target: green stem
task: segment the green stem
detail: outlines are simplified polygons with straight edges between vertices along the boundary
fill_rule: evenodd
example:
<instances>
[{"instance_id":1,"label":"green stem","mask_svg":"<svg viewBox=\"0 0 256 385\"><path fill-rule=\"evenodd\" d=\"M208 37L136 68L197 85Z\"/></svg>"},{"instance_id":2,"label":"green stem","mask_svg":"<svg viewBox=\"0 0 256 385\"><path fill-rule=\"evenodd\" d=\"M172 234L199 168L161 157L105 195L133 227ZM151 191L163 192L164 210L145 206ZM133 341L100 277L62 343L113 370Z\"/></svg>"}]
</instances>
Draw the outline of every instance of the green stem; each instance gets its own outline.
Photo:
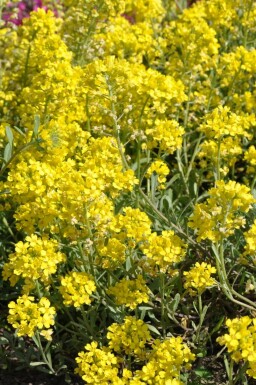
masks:
<instances>
[{"instance_id":1,"label":"green stem","mask_svg":"<svg viewBox=\"0 0 256 385\"><path fill-rule=\"evenodd\" d=\"M160 273L160 287L161 305L161 322L163 334L164 339L166 336L166 331L165 314L165 275L164 273Z\"/></svg>"},{"instance_id":2,"label":"green stem","mask_svg":"<svg viewBox=\"0 0 256 385\"><path fill-rule=\"evenodd\" d=\"M179 170L182 178L183 184L184 184L187 195L190 195L187 182L184 174L182 161L181 160L181 150L177 149L176 153L177 157L177 161L178 167Z\"/></svg>"},{"instance_id":3,"label":"green stem","mask_svg":"<svg viewBox=\"0 0 256 385\"><path fill-rule=\"evenodd\" d=\"M180 227L169 221L169 219L164 216L155 206L143 191L140 187L138 190L138 191L142 196L146 202L153 210L168 226L173 228L174 229L185 238L193 245L198 245L196 246L200 247L192 238L183 231Z\"/></svg>"},{"instance_id":4,"label":"green stem","mask_svg":"<svg viewBox=\"0 0 256 385\"><path fill-rule=\"evenodd\" d=\"M185 181L188 182L189 177L194 165L194 161L199 151L199 147L203 136L203 134L201 133L196 143L196 145L192 156L188 167L187 172L185 176Z\"/></svg>"},{"instance_id":5,"label":"green stem","mask_svg":"<svg viewBox=\"0 0 256 385\"><path fill-rule=\"evenodd\" d=\"M217 159L216 172L216 176L215 181L219 181L221 178L220 172L221 160L221 138L222 140L221 136L218 140L218 148Z\"/></svg>"},{"instance_id":6,"label":"green stem","mask_svg":"<svg viewBox=\"0 0 256 385\"><path fill-rule=\"evenodd\" d=\"M228 375L229 385L234 385L233 378L233 371L234 361L232 359L232 357L228 366Z\"/></svg>"},{"instance_id":7,"label":"green stem","mask_svg":"<svg viewBox=\"0 0 256 385\"><path fill-rule=\"evenodd\" d=\"M55 374L55 372L52 366L51 360L47 359L47 358L44 351L41 341L40 335L38 331L36 331L34 337L32 338L36 340L36 342L35 342L38 347L39 350L43 359L43 360L50 370L51 375L52 374Z\"/></svg>"},{"instance_id":8,"label":"green stem","mask_svg":"<svg viewBox=\"0 0 256 385\"><path fill-rule=\"evenodd\" d=\"M120 133L119 135L120 128L119 128L117 116L114 102L113 101L113 94L111 86L106 79L109 95L111 102L111 110L114 127L115 137L117 141L119 151L122 161L124 169L128 170L130 168L124 154L123 147L120 138Z\"/></svg>"},{"instance_id":9,"label":"green stem","mask_svg":"<svg viewBox=\"0 0 256 385\"><path fill-rule=\"evenodd\" d=\"M87 121L86 123L88 132L91 133L91 125L90 120L89 105L89 96L90 95L86 94L86 111Z\"/></svg>"},{"instance_id":10,"label":"green stem","mask_svg":"<svg viewBox=\"0 0 256 385\"><path fill-rule=\"evenodd\" d=\"M234 303L235 303L241 306L255 311L256 307L256 304L240 294L235 291L231 286L227 275L226 270L224 255L224 251L223 238L218 245L212 245L212 249L215 255L217 271L220 282L221 288L226 297ZM243 302L237 300L234 296L242 300Z\"/></svg>"}]
</instances>

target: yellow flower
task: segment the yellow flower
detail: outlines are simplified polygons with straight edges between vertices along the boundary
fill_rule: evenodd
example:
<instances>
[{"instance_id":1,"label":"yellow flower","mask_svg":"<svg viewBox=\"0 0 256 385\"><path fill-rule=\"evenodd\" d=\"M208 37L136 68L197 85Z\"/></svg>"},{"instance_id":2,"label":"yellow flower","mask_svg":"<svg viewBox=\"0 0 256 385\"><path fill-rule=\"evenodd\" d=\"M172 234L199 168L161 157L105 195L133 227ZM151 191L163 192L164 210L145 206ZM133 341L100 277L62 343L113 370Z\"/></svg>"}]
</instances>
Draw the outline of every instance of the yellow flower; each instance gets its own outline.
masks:
<instances>
[{"instance_id":1,"label":"yellow flower","mask_svg":"<svg viewBox=\"0 0 256 385\"><path fill-rule=\"evenodd\" d=\"M66 261L66 256L62 253L58 251L58 243L55 239L40 238L35 234L25 237L25 242L20 241L15 246L15 253L9 255L9 261L3 266L3 279L5 280L9 279L13 287L21 278L24 282L23 291L27 293L34 289L37 281L41 283L46 287L51 284L51 276L57 272L57 265Z\"/></svg>"},{"instance_id":2,"label":"yellow flower","mask_svg":"<svg viewBox=\"0 0 256 385\"><path fill-rule=\"evenodd\" d=\"M187 246L172 230L164 230L160 236L156 233L152 233L148 236L146 241L141 245L141 249L147 258L145 263L153 267L158 267L161 271L165 272L172 268L174 264L181 262L185 257L186 250Z\"/></svg>"},{"instance_id":3,"label":"yellow flower","mask_svg":"<svg viewBox=\"0 0 256 385\"><path fill-rule=\"evenodd\" d=\"M146 173L146 177L149 178L154 173L156 173L158 177L157 179L159 184L159 189L164 189L165 187L166 179L167 181L166 176L169 175L170 171L167 165L161 160L156 160L152 162Z\"/></svg>"},{"instance_id":4,"label":"yellow flower","mask_svg":"<svg viewBox=\"0 0 256 385\"><path fill-rule=\"evenodd\" d=\"M212 286L216 283L215 279L211 277L211 275L216 273L216 268L211 266L210 264L206 264L205 262L200 263L196 262L195 266L190 269L190 271L187 271L182 274L185 276L185 280L184 287L185 289L189 289L189 293L192 295L196 295L197 293L201 294L208 288Z\"/></svg>"},{"instance_id":5,"label":"yellow flower","mask_svg":"<svg viewBox=\"0 0 256 385\"><path fill-rule=\"evenodd\" d=\"M251 194L249 188L244 185L237 183L234 181L224 182L223 180L216 182L216 186L208 191L210 196L205 203L196 204L195 207L194 212L190 218L189 225L192 228L196 229L198 234L197 240L200 241L204 239L208 239L214 242L231 235L234 233L235 229L239 228L244 225L245 220L240 212L248 212L255 200Z\"/></svg>"},{"instance_id":6,"label":"yellow flower","mask_svg":"<svg viewBox=\"0 0 256 385\"><path fill-rule=\"evenodd\" d=\"M149 298L149 290L143 278L139 275L137 279L133 279L127 280L125 278L121 280L116 284L108 289L107 294L114 296L117 305L124 305L130 309L134 309L140 304L144 302L148 302Z\"/></svg>"},{"instance_id":7,"label":"yellow flower","mask_svg":"<svg viewBox=\"0 0 256 385\"><path fill-rule=\"evenodd\" d=\"M81 376L83 380L87 383L102 385L106 385L110 384L117 385L123 385L122 380L118 376L118 361L116 356L111 352L109 348L104 347L100 349L98 346L97 342L93 342L85 346L85 351L79 352L76 361L78 365L75 372Z\"/></svg>"},{"instance_id":8,"label":"yellow flower","mask_svg":"<svg viewBox=\"0 0 256 385\"><path fill-rule=\"evenodd\" d=\"M228 328L228 334L223 335L217 338L217 342L221 345L225 345L232 358L236 362L243 361L248 363L248 368L246 372L250 377L256 378L256 318L252 319L248 316L243 316L245 317L231 319L227 319L226 324Z\"/></svg>"},{"instance_id":9,"label":"yellow flower","mask_svg":"<svg viewBox=\"0 0 256 385\"><path fill-rule=\"evenodd\" d=\"M8 304L9 310L9 315L7 319L10 324L17 330L17 335L20 336L28 335L31 338L38 329L41 333L45 329L49 329L54 323L55 312L56 314L55 308L50 306L50 302L47 298L43 297L36 303L33 296L22 295L24 296L18 298L16 303L13 301Z\"/></svg>"},{"instance_id":10,"label":"yellow flower","mask_svg":"<svg viewBox=\"0 0 256 385\"><path fill-rule=\"evenodd\" d=\"M63 298L63 303L67 306L73 306L77 308L84 304L90 305L91 301L90 295L96 290L96 286L92 277L84 272L70 272L69 274L61 278L61 285L59 290Z\"/></svg>"},{"instance_id":11,"label":"yellow flower","mask_svg":"<svg viewBox=\"0 0 256 385\"><path fill-rule=\"evenodd\" d=\"M140 357L141 359L144 358L146 353L145 348L146 343L150 340L151 336L150 335L148 326L141 320L137 320L133 317L127 316L122 324L113 323L108 329L107 337L109 341L108 344L111 349L118 353L124 353L128 355L134 355Z\"/></svg>"}]
</instances>

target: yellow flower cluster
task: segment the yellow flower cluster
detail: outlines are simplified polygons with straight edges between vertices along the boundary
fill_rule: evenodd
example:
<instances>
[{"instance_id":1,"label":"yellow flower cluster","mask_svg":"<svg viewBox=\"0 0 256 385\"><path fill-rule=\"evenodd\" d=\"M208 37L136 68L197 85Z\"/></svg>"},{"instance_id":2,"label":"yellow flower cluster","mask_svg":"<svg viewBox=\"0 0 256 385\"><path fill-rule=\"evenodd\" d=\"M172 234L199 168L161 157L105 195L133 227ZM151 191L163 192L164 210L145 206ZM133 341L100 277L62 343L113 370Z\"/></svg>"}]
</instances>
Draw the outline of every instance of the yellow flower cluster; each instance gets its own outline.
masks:
<instances>
[{"instance_id":1,"label":"yellow flower cluster","mask_svg":"<svg viewBox=\"0 0 256 385\"><path fill-rule=\"evenodd\" d=\"M255 100L255 91L249 91L248 89L253 83L252 78L255 72L256 49L248 49L243 46L237 46L233 52L224 53L220 58L220 62L218 72L220 79L220 85L224 90L229 88L229 95L232 91L233 101L237 109L250 111L252 106L252 101ZM256 7L255 10L256 13Z\"/></svg>"},{"instance_id":2,"label":"yellow flower cluster","mask_svg":"<svg viewBox=\"0 0 256 385\"><path fill-rule=\"evenodd\" d=\"M182 137L184 133L184 129L179 125L177 121L173 120L164 120L156 119L153 124L152 128L147 128L145 132L147 137L146 148L150 149L158 147L160 151L166 152L168 154L172 154L176 150L180 148L182 144Z\"/></svg>"},{"instance_id":3,"label":"yellow flower cluster","mask_svg":"<svg viewBox=\"0 0 256 385\"><path fill-rule=\"evenodd\" d=\"M148 362L138 373L139 379L147 384L161 385L172 384L182 385L181 381L175 382L178 378L179 380L180 372L183 366L188 369L191 367L191 362L195 360L195 356L190 350L188 346L183 342L181 337L173 337L162 342L160 340L156 340L152 348L152 352L149 357Z\"/></svg>"},{"instance_id":4,"label":"yellow flower cluster","mask_svg":"<svg viewBox=\"0 0 256 385\"><path fill-rule=\"evenodd\" d=\"M98 385L107 385L111 384L116 385L123 385L122 380L118 376L118 358L111 352L109 348L104 347L100 349L95 341L90 344L87 344L85 347L86 352L79 352L76 361L79 367L74 371L81 376L81 377L86 383Z\"/></svg>"},{"instance_id":5,"label":"yellow flower cluster","mask_svg":"<svg viewBox=\"0 0 256 385\"><path fill-rule=\"evenodd\" d=\"M216 268L211 266L211 265L204 262L200 263L196 262L195 266L190 269L190 270L183 273L185 277L185 279L184 288L189 290L190 295L202 294L206 289L214 285L215 283L215 279L211 277L211 275L216 273Z\"/></svg>"},{"instance_id":6,"label":"yellow flower cluster","mask_svg":"<svg viewBox=\"0 0 256 385\"><path fill-rule=\"evenodd\" d=\"M151 233L151 222L146 213L145 213L139 209L134 209L130 207L123 208L123 214L119 214L114 217L110 225L110 229L115 233L117 238L121 239L127 239L131 241L140 242L145 240Z\"/></svg>"},{"instance_id":7,"label":"yellow flower cluster","mask_svg":"<svg viewBox=\"0 0 256 385\"><path fill-rule=\"evenodd\" d=\"M16 285L19 279L23 278L23 292L28 293L34 289L37 281L38 281L46 287L51 284L51 276L56 273L58 264L66 261L66 256L62 253L58 251L58 242L53 239L40 238L35 234L25 237L25 242L19 241L15 246L15 253L9 255L9 260L4 264L3 271L3 279L5 280L9 279L12 286Z\"/></svg>"},{"instance_id":8,"label":"yellow flower cluster","mask_svg":"<svg viewBox=\"0 0 256 385\"><path fill-rule=\"evenodd\" d=\"M244 138L251 139L252 135L249 131L252 126L255 125L255 115L239 115L230 111L230 108L226 106L221 106L208 113L205 117L204 123L199 126L198 130L205 134L206 139L201 146L198 156L201 160L200 163L201 167L208 166L208 162L212 165L215 171L220 167L220 172L225 175L231 167L235 164L239 157L243 152L242 143L243 145Z\"/></svg>"},{"instance_id":9,"label":"yellow flower cluster","mask_svg":"<svg viewBox=\"0 0 256 385\"><path fill-rule=\"evenodd\" d=\"M209 190L210 197L207 199L205 203L198 203L195 205L194 212L190 218L189 226L197 230L197 240L200 241L204 239L208 239L215 242L234 234L235 229L242 227L246 222L241 213L244 212L248 212L255 200L251 194L249 188L244 185L231 181L226 183L223 181L217 181L215 187Z\"/></svg>"},{"instance_id":10,"label":"yellow flower cluster","mask_svg":"<svg viewBox=\"0 0 256 385\"><path fill-rule=\"evenodd\" d=\"M106 22L100 33L96 33L94 39L94 46L100 46L100 48L96 54L99 58L106 56L113 55L121 59L125 59L134 63L142 63L146 56L148 61L153 61L157 53L156 43L154 39L154 32L152 27L149 23L144 21L132 25L129 21L129 16L120 15L120 16L109 18L106 26Z\"/></svg>"},{"instance_id":11,"label":"yellow flower cluster","mask_svg":"<svg viewBox=\"0 0 256 385\"><path fill-rule=\"evenodd\" d=\"M92 301L90 297L93 292L96 291L96 286L93 278L88 274L84 272L76 272L74 271L61 278L61 285L59 291L63 297L63 301L66 306L73 306L77 308L84 304L89 305Z\"/></svg>"},{"instance_id":12,"label":"yellow flower cluster","mask_svg":"<svg viewBox=\"0 0 256 385\"><path fill-rule=\"evenodd\" d=\"M98 259L97 257L96 263L101 266L105 269L114 269L124 263L126 258L125 251L126 251L126 247L122 242L115 238L111 238L107 240L107 245L106 243L106 239L105 241L101 240L99 244L97 245Z\"/></svg>"},{"instance_id":13,"label":"yellow flower cluster","mask_svg":"<svg viewBox=\"0 0 256 385\"><path fill-rule=\"evenodd\" d=\"M168 23L163 31L163 35L165 39L163 44L166 44L166 51L168 55L166 63L166 66L168 73L172 73L175 77L185 76L185 82L188 86L189 81L192 77L196 78L196 76L203 75L206 71L215 66L219 47L219 44L217 39L215 30L209 26L200 13L189 9L187 9L175 20Z\"/></svg>"},{"instance_id":14,"label":"yellow flower cluster","mask_svg":"<svg viewBox=\"0 0 256 385\"><path fill-rule=\"evenodd\" d=\"M204 124L203 122L198 129L205 134L208 139L212 139L219 140L226 136L230 136L234 137L238 135L239 136L244 136L251 139L251 135L248 133L248 129L255 123L255 117L248 115L238 115L235 113L231 112L229 107L225 106L220 106L205 116Z\"/></svg>"},{"instance_id":15,"label":"yellow flower cluster","mask_svg":"<svg viewBox=\"0 0 256 385\"><path fill-rule=\"evenodd\" d=\"M34 336L34 335L37 330L48 329L54 324L54 318L56 313L55 308L50 306L50 302L47 298L43 297L36 303L33 296L22 295L24 296L18 298L16 304L13 300L8 304L9 310L9 315L7 319L10 324L17 330L17 336L24 336L26 335L30 337Z\"/></svg>"},{"instance_id":16,"label":"yellow flower cluster","mask_svg":"<svg viewBox=\"0 0 256 385\"><path fill-rule=\"evenodd\" d=\"M164 17L165 13L165 9L163 8L161 0L126 0L125 3L125 13L129 14L134 17L136 22L145 21L152 21L152 19L160 19L160 20Z\"/></svg>"},{"instance_id":17,"label":"yellow flower cluster","mask_svg":"<svg viewBox=\"0 0 256 385\"><path fill-rule=\"evenodd\" d=\"M150 68L146 69L144 65L136 63L131 63L126 60L116 58L113 56L108 56L100 60L95 60L83 68L83 84L88 100L88 114L90 118L90 124L91 130L98 134L103 134L116 135L119 131L129 140L133 140L130 135L141 131L145 132L148 127L148 122L152 122L158 117L164 120L164 114L173 113L176 104L180 104L187 99L184 90L184 85L180 80L176 80L171 76L162 74L156 70ZM85 97L83 93L81 97L83 101Z\"/></svg>"},{"instance_id":18,"label":"yellow flower cluster","mask_svg":"<svg viewBox=\"0 0 256 385\"><path fill-rule=\"evenodd\" d=\"M76 238L78 231L74 224L78 224L84 235L88 234L88 225L90 221L92 227L103 230L113 217L113 203L107 196L117 197L122 191L131 191L137 182L132 170L123 171L122 163L116 140L112 138L92 138L84 141L82 152L77 151L77 162L69 157L60 163L50 162L51 158L56 156L55 152L45 160L37 160L33 157L28 157L18 163L16 167L10 170L7 181L3 187L9 190L18 204L15 215L18 227L32 233L35 227L42 229L49 229L55 233L62 233L65 237ZM40 214L44 212L44 217Z\"/></svg>"},{"instance_id":19,"label":"yellow flower cluster","mask_svg":"<svg viewBox=\"0 0 256 385\"><path fill-rule=\"evenodd\" d=\"M131 279L127 280L126 278L121 279L118 283L108 289L107 293L115 298L115 303L118 305L123 305L133 310L140 304L144 302L147 303L149 299L149 290L142 276L139 275L136 279Z\"/></svg>"},{"instance_id":20,"label":"yellow flower cluster","mask_svg":"<svg viewBox=\"0 0 256 385\"><path fill-rule=\"evenodd\" d=\"M187 245L171 230L164 230L160 236L154 232L150 234L147 238L146 242L142 243L141 249L147 258L146 263L153 267L158 267L162 272L166 272L176 264L180 262L184 259L187 247Z\"/></svg>"},{"instance_id":21,"label":"yellow flower cluster","mask_svg":"<svg viewBox=\"0 0 256 385\"><path fill-rule=\"evenodd\" d=\"M137 320L133 317L127 316L122 324L113 323L112 325L108 327L107 339L109 340L108 345L110 349L120 354L124 353L128 355L134 355L140 358L140 359L145 358L145 346L147 342L151 339L148 326L141 320Z\"/></svg>"},{"instance_id":22,"label":"yellow flower cluster","mask_svg":"<svg viewBox=\"0 0 256 385\"><path fill-rule=\"evenodd\" d=\"M123 366L123 360L113 354L109 347L98 348L98 344L94 342L85 346L86 352L80 352L76 360L78 365L76 371L83 379L87 383L100 384L109 385L107 384L118 385L172 385L183 385L183 382L179 380L180 372L184 366L188 370L191 366L191 362L195 360L195 355L190 350L188 346L183 342L181 337L173 337L162 342L159 340L155 340L151 350L148 355L148 362L139 370L133 372ZM132 343L131 338L138 332L134 329L128 337ZM142 343L144 345L149 336L146 332L147 335L141 336L144 339ZM120 339L117 346L118 350L125 347L120 345ZM122 333L121 337L126 341L126 336ZM137 327L141 328L137 320ZM136 334L135 339L138 339ZM112 347L115 349L115 345Z\"/></svg>"},{"instance_id":23,"label":"yellow flower cluster","mask_svg":"<svg viewBox=\"0 0 256 385\"><path fill-rule=\"evenodd\" d=\"M226 326L228 327L228 334L226 334L217 338L217 342L221 345L225 345L231 355L231 357L237 364L240 360L248 363L248 368L246 372L248 375L256 379L256 318L253 319L248 316L244 316L244 317L232 319L228 319L226 322Z\"/></svg>"},{"instance_id":24,"label":"yellow flower cluster","mask_svg":"<svg viewBox=\"0 0 256 385\"><path fill-rule=\"evenodd\" d=\"M101 44L97 44L97 39L94 41L95 34L100 33L104 33L106 21L110 18L114 18L121 14L125 11L125 1L121 0L120 1L112 0L91 0L93 1L81 0L76 1L66 0L63 2L66 7L63 17L62 36L68 47L73 53L76 64L84 64L98 56L96 52L102 50Z\"/></svg>"},{"instance_id":25,"label":"yellow flower cluster","mask_svg":"<svg viewBox=\"0 0 256 385\"><path fill-rule=\"evenodd\" d=\"M159 185L159 189L165 189L166 177L169 175L170 171L166 163L161 160L156 160L152 162L146 173L146 177L149 178L150 178L153 173L156 173L157 175L157 180Z\"/></svg>"}]
</instances>

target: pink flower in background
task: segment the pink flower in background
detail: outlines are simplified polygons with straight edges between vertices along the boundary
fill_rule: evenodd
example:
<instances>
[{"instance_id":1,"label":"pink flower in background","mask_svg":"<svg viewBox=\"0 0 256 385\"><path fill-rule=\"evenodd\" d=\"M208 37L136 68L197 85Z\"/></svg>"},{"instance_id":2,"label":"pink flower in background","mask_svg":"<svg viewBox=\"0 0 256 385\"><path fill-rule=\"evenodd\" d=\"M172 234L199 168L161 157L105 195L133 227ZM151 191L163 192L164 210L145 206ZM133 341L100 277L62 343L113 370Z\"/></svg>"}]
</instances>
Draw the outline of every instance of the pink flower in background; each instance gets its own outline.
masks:
<instances>
[{"instance_id":1,"label":"pink flower in background","mask_svg":"<svg viewBox=\"0 0 256 385\"><path fill-rule=\"evenodd\" d=\"M21 1L17 3L13 4L12 2L7 3L6 11L4 12L2 17L4 21L10 22L16 25L18 25L22 24L23 17L24 18L29 17L30 12L39 9L37 8L42 8L47 9L47 7L43 6L43 1L41 0L29 0L25 1Z\"/></svg>"}]
</instances>

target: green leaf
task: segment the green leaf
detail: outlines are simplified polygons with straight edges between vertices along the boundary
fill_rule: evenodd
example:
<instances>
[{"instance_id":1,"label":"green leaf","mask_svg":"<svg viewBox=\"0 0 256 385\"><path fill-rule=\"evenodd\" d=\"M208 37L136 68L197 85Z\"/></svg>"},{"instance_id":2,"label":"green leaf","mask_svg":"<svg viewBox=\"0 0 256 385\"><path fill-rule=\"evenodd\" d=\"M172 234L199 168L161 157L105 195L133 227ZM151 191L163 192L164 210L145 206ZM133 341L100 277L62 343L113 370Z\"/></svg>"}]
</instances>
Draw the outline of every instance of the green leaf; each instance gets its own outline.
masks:
<instances>
[{"instance_id":1,"label":"green leaf","mask_svg":"<svg viewBox=\"0 0 256 385\"><path fill-rule=\"evenodd\" d=\"M154 333L160 336L161 334L155 326L148 324L147 323L149 330L150 330Z\"/></svg>"},{"instance_id":2,"label":"green leaf","mask_svg":"<svg viewBox=\"0 0 256 385\"><path fill-rule=\"evenodd\" d=\"M0 337L0 345L5 345L9 343L8 339L4 337Z\"/></svg>"},{"instance_id":3,"label":"green leaf","mask_svg":"<svg viewBox=\"0 0 256 385\"><path fill-rule=\"evenodd\" d=\"M10 143L7 143L6 147L5 145L4 156L4 160L5 164L7 164L11 158L12 154L12 145L11 147ZM3 162L2 168L4 167L4 163Z\"/></svg>"},{"instance_id":4,"label":"green leaf","mask_svg":"<svg viewBox=\"0 0 256 385\"><path fill-rule=\"evenodd\" d=\"M46 365L46 363L44 362L30 362L30 366L37 366L42 365Z\"/></svg>"},{"instance_id":5,"label":"green leaf","mask_svg":"<svg viewBox=\"0 0 256 385\"><path fill-rule=\"evenodd\" d=\"M6 134L8 141L9 145L10 143L11 149L13 145L13 134L11 128L8 126L6 126Z\"/></svg>"},{"instance_id":6,"label":"green leaf","mask_svg":"<svg viewBox=\"0 0 256 385\"><path fill-rule=\"evenodd\" d=\"M25 137L26 137L25 133L19 128L17 126L13 126L14 129L21 135Z\"/></svg>"},{"instance_id":7,"label":"green leaf","mask_svg":"<svg viewBox=\"0 0 256 385\"><path fill-rule=\"evenodd\" d=\"M35 115L34 120L33 136L36 138L38 137L38 133L40 125L40 117L39 115Z\"/></svg>"},{"instance_id":8,"label":"green leaf","mask_svg":"<svg viewBox=\"0 0 256 385\"><path fill-rule=\"evenodd\" d=\"M203 378L210 378L212 377L212 373L203 367L200 367L194 370L194 371L197 376Z\"/></svg>"},{"instance_id":9,"label":"green leaf","mask_svg":"<svg viewBox=\"0 0 256 385\"><path fill-rule=\"evenodd\" d=\"M181 294L177 293L171 303L170 303L168 307L174 314L177 309L180 301L180 295Z\"/></svg>"}]
</instances>

